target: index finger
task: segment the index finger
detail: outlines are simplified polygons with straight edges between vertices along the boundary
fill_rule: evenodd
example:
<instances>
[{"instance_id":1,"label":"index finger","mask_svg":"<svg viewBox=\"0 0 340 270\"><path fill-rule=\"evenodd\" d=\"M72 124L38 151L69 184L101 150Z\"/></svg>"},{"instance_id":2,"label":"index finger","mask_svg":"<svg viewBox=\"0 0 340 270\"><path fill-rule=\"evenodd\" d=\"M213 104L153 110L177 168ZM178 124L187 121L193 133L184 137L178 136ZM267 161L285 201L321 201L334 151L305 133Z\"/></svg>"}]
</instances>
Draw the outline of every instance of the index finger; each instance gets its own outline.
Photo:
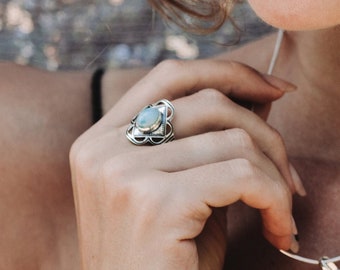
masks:
<instances>
[{"instance_id":1,"label":"index finger","mask_svg":"<svg viewBox=\"0 0 340 270\"><path fill-rule=\"evenodd\" d=\"M178 61L168 60L160 64L126 93L111 111L109 115L115 115L119 114L120 118L114 117L110 117L116 125L122 125L128 123L133 116L143 107L160 99L165 98L171 100L188 95L206 88L214 88L231 97L256 103L268 103L281 97L285 91L295 87L291 84L271 76L263 76L251 67L235 62L215 60Z\"/></svg>"}]
</instances>

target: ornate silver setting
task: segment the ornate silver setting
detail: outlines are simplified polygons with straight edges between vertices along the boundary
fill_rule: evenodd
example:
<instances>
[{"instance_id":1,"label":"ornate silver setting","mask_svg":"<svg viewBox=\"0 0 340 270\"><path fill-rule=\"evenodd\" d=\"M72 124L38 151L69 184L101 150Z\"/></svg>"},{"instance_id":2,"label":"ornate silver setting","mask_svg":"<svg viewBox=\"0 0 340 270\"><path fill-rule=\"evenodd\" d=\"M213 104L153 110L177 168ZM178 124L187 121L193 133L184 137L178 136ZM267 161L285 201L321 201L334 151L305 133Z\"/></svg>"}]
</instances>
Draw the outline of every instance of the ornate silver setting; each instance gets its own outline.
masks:
<instances>
[{"instance_id":1,"label":"ornate silver setting","mask_svg":"<svg viewBox=\"0 0 340 270\"><path fill-rule=\"evenodd\" d=\"M126 136L130 142L136 145L143 145L145 144L158 145L174 140L174 133L173 126L171 122L174 116L174 107L171 102L165 99L161 100L145 107L131 120L126 132ZM142 124L140 118L146 116L150 111L151 115L151 123Z\"/></svg>"}]
</instances>

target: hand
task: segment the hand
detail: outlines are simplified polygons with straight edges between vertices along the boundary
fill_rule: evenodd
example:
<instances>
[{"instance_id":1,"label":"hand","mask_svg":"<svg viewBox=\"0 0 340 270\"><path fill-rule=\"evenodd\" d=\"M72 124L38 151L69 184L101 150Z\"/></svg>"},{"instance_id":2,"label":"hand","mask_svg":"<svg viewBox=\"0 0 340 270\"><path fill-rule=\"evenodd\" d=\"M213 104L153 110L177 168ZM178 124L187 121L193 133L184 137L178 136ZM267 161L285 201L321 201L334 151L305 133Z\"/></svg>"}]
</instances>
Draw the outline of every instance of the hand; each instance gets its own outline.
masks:
<instances>
[{"instance_id":1,"label":"hand","mask_svg":"<svg viewBox=\"0 0 340 270\"><path fill-rule=\"evenodd\" d=\"M222 266L226 243L225 236L226 225L224 208L239 199L250 206L259 209L263 218L264 235L276 247L286 249L296 246L292 239L295 229L291 213L291 192L288 186L294 186L283 142L279 134L253 113L231 101L228 97L264 104L283 96L283 92L272 86L274 82L282 88L290 88L289 84L271 77L272 85L253 69L237 63L206 60L188 62L168 61L159 65L131 89L101 121L77 140L72 148L70 156L83 265L85 269L218 269ZM129 122L141 108L162 98L170 99L175 107L176 113L173 123L177 140L160 146L134 146L125 138L125 131Z\"/></svg>"}]
</instances>

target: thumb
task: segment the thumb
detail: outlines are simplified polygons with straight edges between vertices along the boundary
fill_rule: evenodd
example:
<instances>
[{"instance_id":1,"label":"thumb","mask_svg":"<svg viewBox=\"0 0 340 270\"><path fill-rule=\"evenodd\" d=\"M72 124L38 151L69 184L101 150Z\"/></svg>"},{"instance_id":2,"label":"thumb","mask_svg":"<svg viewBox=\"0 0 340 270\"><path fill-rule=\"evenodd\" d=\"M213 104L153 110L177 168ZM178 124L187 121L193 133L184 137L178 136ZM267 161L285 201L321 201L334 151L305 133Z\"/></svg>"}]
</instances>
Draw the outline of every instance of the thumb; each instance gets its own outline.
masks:
<instances>
[{"instance_id":1,"label":"thumb","mask_svg":"<svg viewBox=\"0 0 340 270\"><path fill-rule=\"evenodd\" d=\"M240 105L252 110L253 104L259 104L262 108L264 104L270 103L282 97L286 93L292 92L297 90L297 86L287 81L272 75L264 74L260 73L255 70L252 70L255 74L248 73L248 78L240 84L235 84L232 89L228 95L233 101ZM270 109L270 105L268 109L268 113Z\"/></svg>"},{"instance_id":2,"label":"thumb","mask_svg":"<svg viewBox=\"0 0 340 270\"><path fill-rule=\"evenodd\" d=\"M281 90L283 94L286 93L295 91L298 87L293 84L288 82L271 75L265 74L261 75L265 81L276 88ZM261 104L252 104L251 110L256 114L266 121L269 115L271 108L271 102L267 102L269 103ZM273 101L275 100L274 98Z\"/></svg>"},{"instance_id":3,"label":"thumb","mask_svg":"<svg viewBox=\"0 0 340 270\"><path fill-rule=\"evenodd\" d=\"M266 74L262 74L263 79L268 83L278 89L285 93L286 92L292 92L296 90L297 90L297 86L291 83L281 79L275 76Z\"/></svg>"}]
</instances>

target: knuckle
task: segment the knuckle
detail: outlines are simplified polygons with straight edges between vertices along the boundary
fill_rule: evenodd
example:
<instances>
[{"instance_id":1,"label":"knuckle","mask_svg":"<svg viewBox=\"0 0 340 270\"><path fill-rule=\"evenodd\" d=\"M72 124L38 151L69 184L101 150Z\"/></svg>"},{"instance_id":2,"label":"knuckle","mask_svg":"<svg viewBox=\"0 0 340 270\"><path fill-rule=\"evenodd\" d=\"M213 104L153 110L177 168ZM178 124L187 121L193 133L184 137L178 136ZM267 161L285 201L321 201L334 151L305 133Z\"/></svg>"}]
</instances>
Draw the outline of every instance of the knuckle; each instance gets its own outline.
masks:
<instances>
[{"instance_id":1,"label":"knuckle","mask_svg":"<svg viewBox=\"0 0 340 270\"><path fill-rule=\"evenodd\" d=\"M93 153L92 149L93 148L89 146L79 145L76 141L72 146L70 152L70 161L72 169L76 171L79 176L83 179L90 178L93 176L93 172L95 168L96 164L96 159Z\"/></svg>"},{"instance_id":2,"label":"knuckle","mask_svg":"<svg viewBox=\"0 0 340 270\"><path fill-rule=\"evenodd\" d=\"M197 93L196 97L199 98L200 101L206 103L204 104L213 105L219 104L222 103L220 102L225 100L225 95L223 94L219 91L215 89L211 88L207 88L202 90Z\"/></svg>"},{"instance_id":3,"label":"knuckle","mask_svg":"<svg viewBox=\"0 0 340 270\"><path fill-rule=\"evenodd\" d=\"M136 168L133 164L131 154L119 155L110 159L101 166L100 173L102 180L108 187L107 189L112 190L120 199L121 197L131 202L135 202L136 204L144 209L152 209L155 205L159 205L160 195L159 189L157 189L157 182L160 180L154 176L150 170L136 172Z\"/></svg>"},{"instance_id":4,"label":"knuckle","mask_svg":"<svg viewBox=\"0 0 340 270\"><path fill-rule=\"evenodd\" d=\"M284 141L281 135L275 128L271 127L270 128L271 130L269 140L270 138L270 143L274 145L282 146L283 148L284 144Z\"/></svg>"},{"instance_id":5,"label":"knuckle","mask_svg":"<svg viewBox=\"0 0 340 270\"><path fill-rule=\"evenodd\" d=\"M184 61L180 60L170 59L166 59L168 60L165 60L156 65L157 66L153 69L156 71L161 71L172 72L170 71L178 72L178 70L181 70L184 66Z\"/></svg>"},{"instance_id":6,"label":"knuckle","mask_svg":"<svg viewBox=\"0 0 340 270\"><path fill-rule=\"evenodd\" d=\"M225 112L228 107L227 103L229 100L224 94L219 91L215 89L209 88L201 90L194 95L196 104L200 104L204 110L204 116L208 118L216 117L220 117Z\"/></svg>"},{"instance_id":7,"label":"knuckle","mask_svg":"<svg viewBox=\"0 0 340 270\"><path fill-rule=\"evenodd\" d=\"M164 201L164 195L163 191L158 188L157 189L157 185L153 185L152 176L148 174L148 175L138 177L138 180L132 179L129 181L119 181L119 183L114 183L117 185L116 190L116 198L119 198L120 203L122 200L134 208L138 210L138 215L139 225L146 227L157 220L160 215L160 212L164 212L164 207L166 207Z\"/></svg>"},{"instance_id":8,"label":"knuckle","mask_svg":"<svg viewBox=\"0 0 340 270\"><path fill-rule=\"evenodd\" d=\"M275 209L279 211L289 211L291 208L292 200L292 196L290 191L288 187L284 181L275 181L255 165L246 159L236 159L233 167L237 172L239 177L237 182L240 183L241 191L240 189L241 198L244 202L253 206L256 208L265 209Z\"/></svg>"},{"instance_id":9,"label":"knuckle","mask_svg":"<svg viewBox=\"0 0 340 270\"><path fill-rule=\"evenodd\" d=\"M269 134L268 138L267 147L266 146L265 152L273 152L277 159L283 161L283 162L288 159L287 156L286 150L286 146L284 141L281 135L277 130L272 127L270 127L271 131Z\"/></svg>"},{"instance_id":10,"label":"knuckle","mask_svg":"<svg viewBox=\"0 0 340 270\"><path fill-rule=\"evenodd\" d=\"M99 177L106 193L110 194L109 196L112 204L122 204L126 205L131 204L132 201L136 201L138 197L138 189L136 186L136 181L133 181L131 166L129 166L128 162L125 162L125 159L120 156L117 156L110 159L103 164L101 166L99 170Z\"/></svg>"},{"instance_id":11,"label":"knuckle","mask_svg":"<svg viewBox=\"0 0 340 270\"><path fill-rule=\"evenodd\" d=\"M76 140L71 146L69 154L69 158L71 163L72 163L76 162L77 158L78 155L81 148L81 143L80 145L79 140Z\"/></svg>"},{"instance_id":12,"label":"knuckle","mask_svg":"<svg viewBox=\"0 0 340 270\"><path fill-rule=\"evenodd\" d=\"M254 179L254 177L257 178L259 174L259 172L258 168L254 165L247 159L243 158L240 158L235 160L235 169L239 172L241 172L241 178L247 181L250 179Z\"/></svg>"},{"instance_id":13,"label":"knuckle","mask_svg":"<svg viewBox=\"0 0 340 270\"><path fill-rule=\"evenodd\" d=\"M107 181L111 181L118 182L122 179L126 179L126 178L131 170L130 169L129 162L123 156L119 155L110 159L102 164L100 170L100 174L103 179Z\"/></svg>"},{"instance_id":14,"label":"knuckle","mask_svg":"<svg viewBox=\"0 0 340 270\"><path fill-rule=\"evenodd\" d=\"M230 134L232 137L233 143L239 147L240 151L245 152L243 153L253 152L257 150L257 147L255 142L251 136L243 129L239 128L236 128L229 130Z\"/></svg>"},{"instance_id":15,"label":"knuckle","mask_svg":"<svg viewBox=\"0 0 340 270\"><path fill-rule=\"evenodd\" d=\"M249 195L249 192L252 193L255 191L258 191L264 187L267 189L262 191L265 193L275 191L276 193L277 188L272 185L275 185L274 181L258 167L246 158L238 158L234 167L237 171L239 176L239 181L242 183L241 186L246 187L247 192L243 195Z\"/></svg>"},{"instance_id":16,"label":"knuckle","mask_svg":"<svg viewBox=\"0 0 340 270\"><path fill-rule=\"evenodd\" d=\"M287 204L283 204L286 205L290 207L290 202L292 195L292 194L287 184L286 185L284 181L275 181L277 194L277 198L279 198L279 201Z\"/></svg>"},{"instance_id":17,"label":"knuckle","mask_svg":"<svg viewBox=\"0 0 340 270\"><path fill-rule=\"evenodd\" d=\"M258 73L255 69L249 66L239 62L231 60L232 61L228 61L229 68L230 68L232 72L237 73L241 72L245 74L245 75L249 74L249 75L254 73Z\"/></svg>"},{"instance_id":18,"label":"knuckle","mask_svg":"<svg viewBox=\"0 0 340 270\"><path fill-rule=\"evenodd\" d=\"M228 62L227 60L227 63L230 69L231 68L233 70L238 71L236 70L240 70L239 69L244 67L244 64L242 64L239 62L233 60L229 60Z\"/></svg>"},{"instance_id":19,"label":"knuckle","mask_svg":"<svg viewBox=\"0 0 340 270\"><path fill-rule=\"evenodd\" d=\"M144 210L153 209L160 206L162 198L160 190L154 187L152 189L150 178L148 178L147 181L140 181L134 182L131 188L132 192L132 193L138 204Z\"/></svg>"},{"instance_id":20,"label":"knuckle","mask_svg":"<svg viewBox=\"0 0 340 270\"><path fill-rule=\"evenodd\" d=\"M223 138L221 135L221 132L208 132L210 133L206 133L201 137L199 138L202 138L202 144L209 145L211 147L219 145L219 144Z\"/></svg>"}]
</instances>

